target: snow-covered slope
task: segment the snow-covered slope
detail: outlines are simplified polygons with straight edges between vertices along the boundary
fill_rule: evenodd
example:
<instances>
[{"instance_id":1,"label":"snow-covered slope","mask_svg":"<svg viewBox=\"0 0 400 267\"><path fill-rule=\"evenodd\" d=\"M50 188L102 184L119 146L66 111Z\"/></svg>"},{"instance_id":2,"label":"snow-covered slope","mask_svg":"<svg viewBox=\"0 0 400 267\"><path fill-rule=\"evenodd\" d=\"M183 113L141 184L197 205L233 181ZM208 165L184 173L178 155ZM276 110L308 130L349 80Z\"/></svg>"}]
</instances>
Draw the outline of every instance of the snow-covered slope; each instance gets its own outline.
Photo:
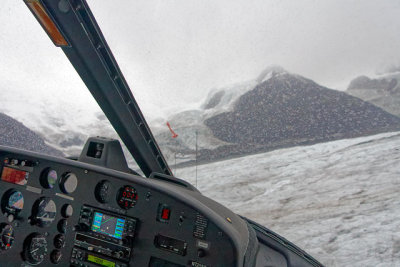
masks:
<instances>
[{"instance_id":1,"label":"snow-covered slope","mask_svg":"<svg viewBox=\"0 0 400 267\"><path fill-rule=\"evenodd\" d=\"M394 132L365 137L335 141L308 146L290 148L198 166L197 186L203 194L227 206L236 212L260 223L282 235L308 252L327 266L400 266L400 132ZM195 184L195 167L189 167L175 170L175 175Z\"/></svg>"}]
</instances>

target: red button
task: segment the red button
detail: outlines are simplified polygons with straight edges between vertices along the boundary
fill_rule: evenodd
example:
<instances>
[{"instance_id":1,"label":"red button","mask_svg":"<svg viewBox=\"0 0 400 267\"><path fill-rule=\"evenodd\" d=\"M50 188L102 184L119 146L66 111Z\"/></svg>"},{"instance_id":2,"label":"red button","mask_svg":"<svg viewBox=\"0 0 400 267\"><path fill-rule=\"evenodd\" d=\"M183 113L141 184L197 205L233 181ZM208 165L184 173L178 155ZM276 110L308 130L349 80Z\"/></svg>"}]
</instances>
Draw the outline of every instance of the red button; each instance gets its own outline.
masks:
<instances>
[{"instance_id":1,"label":"red button","mask_svg":"<svg viewBox=\"0 0 400 267\"><path fill-rule=\"evenodd\" d=\"M170 212L170 210L166 208L165 207L162 211L161 218L165 220L169 220Z\"/></svg>"}]
</instances>

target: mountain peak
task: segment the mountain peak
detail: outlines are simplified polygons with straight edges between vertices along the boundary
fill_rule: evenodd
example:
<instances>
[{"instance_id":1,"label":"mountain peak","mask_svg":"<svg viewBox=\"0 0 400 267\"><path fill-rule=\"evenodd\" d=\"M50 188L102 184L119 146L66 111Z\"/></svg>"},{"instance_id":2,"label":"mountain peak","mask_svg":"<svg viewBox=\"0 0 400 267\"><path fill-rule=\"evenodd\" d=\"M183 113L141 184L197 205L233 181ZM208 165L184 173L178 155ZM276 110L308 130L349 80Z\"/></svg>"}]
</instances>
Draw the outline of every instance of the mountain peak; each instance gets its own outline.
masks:
<instances>
[{"instance_id":1,"label":"mountain peak","mask_svg":"<svg viewBox=\"0 0 400 267\"><path fill-rule=\"evenodd\" d=\"M269 66L263 70L257 78L256 80L258 84L265 81L272 77L277 75L282 74L288 73L285 69L278 65L271 65Z\"/></svg>"}]
</instances>

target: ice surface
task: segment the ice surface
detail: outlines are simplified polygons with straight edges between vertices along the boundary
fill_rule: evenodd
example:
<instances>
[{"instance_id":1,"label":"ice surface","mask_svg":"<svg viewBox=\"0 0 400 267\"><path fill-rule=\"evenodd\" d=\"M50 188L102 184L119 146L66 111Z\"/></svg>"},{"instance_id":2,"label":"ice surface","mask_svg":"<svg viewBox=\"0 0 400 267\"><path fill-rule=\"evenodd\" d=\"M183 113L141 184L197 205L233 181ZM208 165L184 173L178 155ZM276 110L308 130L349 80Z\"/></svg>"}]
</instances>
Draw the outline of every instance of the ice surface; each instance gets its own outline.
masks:
<instances>
[{"instance_id":1,"label":"ice surface","mask_svg":"<svg viewBox=\"0 0 400 267\"><path fill-rule=\"evenodd\" d=\"M275 231L302 248L327 266L400 266L400 132L395 132L318 144L310 146L296 147L198 166L197 186L203 194L223 204L238 213L256 221ZM175 170L176 177L184 178L195 185L195 166Z\"/></svg>"}]
</instances>

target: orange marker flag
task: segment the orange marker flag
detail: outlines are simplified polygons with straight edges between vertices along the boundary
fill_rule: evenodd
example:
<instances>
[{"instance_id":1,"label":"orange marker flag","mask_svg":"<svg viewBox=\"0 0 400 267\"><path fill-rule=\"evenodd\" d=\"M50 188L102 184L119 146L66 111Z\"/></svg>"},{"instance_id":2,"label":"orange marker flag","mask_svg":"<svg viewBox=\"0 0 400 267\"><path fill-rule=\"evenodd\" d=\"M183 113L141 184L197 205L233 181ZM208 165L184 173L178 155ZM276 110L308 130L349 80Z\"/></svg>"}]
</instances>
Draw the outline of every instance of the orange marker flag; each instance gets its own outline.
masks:
<instances>
[{"instance_id":1,"label":"orange marker flag","mask_svg":"<svg viewBox=\"0 0 400 267\"><path fill-rule=\"evenodd\" d=\"M168 122L166 123L169 129L172 134L172 138L177 138L178 136L173 130L171 127L170 123Z\"/></svg>"}]
</instances>

